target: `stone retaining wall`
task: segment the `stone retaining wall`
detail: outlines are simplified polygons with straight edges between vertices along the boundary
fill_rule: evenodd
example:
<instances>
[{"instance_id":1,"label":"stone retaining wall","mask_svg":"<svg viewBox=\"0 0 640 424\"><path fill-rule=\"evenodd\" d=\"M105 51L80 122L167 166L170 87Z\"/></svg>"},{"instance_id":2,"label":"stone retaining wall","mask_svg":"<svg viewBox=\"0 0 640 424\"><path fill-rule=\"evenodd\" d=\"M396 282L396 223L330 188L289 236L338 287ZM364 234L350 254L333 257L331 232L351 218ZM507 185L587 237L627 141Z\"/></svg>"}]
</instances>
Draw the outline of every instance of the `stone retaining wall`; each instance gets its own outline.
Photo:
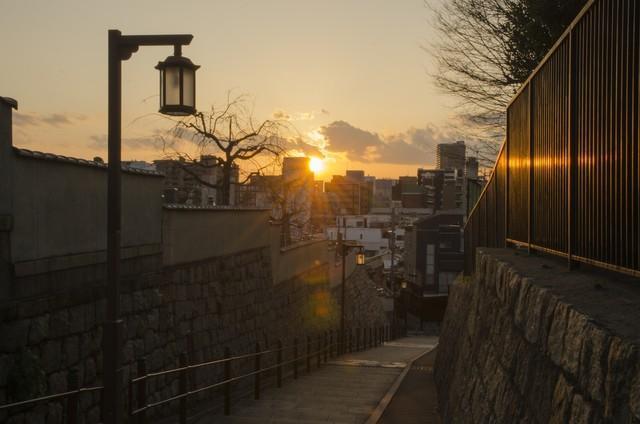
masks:
<instances>
[{"instance_id":1,"label":"stone retaining wall","mask_svg":"<svg viewBox=\"0 0 640 424\"><path fill-rule=\"evenodd\" d=\"M564 263L549 259L530 257L506 249L484 249L478 251L476 273L473 278L456 283L450 293L449 303L442 329L435 370L441 412L444 422L465 423L593 423L597 422L640 423L640 367L639 363L640 331L640 284L635 280L595 272L568 272Z\"/></svg>"},{"instance_id":2,"label":"stone retaining wall","mask_svg":"<svg viewBox=\"0 0 640 424\"><path fill-rule=\"evenodd\" d=\"M328 264L321 264L285 281L273 284L270 247L266 247L198 262L161 268L159 256L147 258L144 264L139 257L123 263L121 312L125 325L122 351L125 381L136 375L136 360L146 358L147 371L158 371L177 367L180 353L187 352L192 362L223 358L225 346L235 355L252 352L258 342L262 349L274 346L278 338L287 346L296 336L301 341L331 329L337 329L339 318L339 293L330 287ZM100 385L102 361L101 347L105 305L103 288L104 264L92 267L36 276L42 286L50 289L49 294L1 306L0 315L0 404L41 394L51 394L67 390L69 373L76 372L82 387ZM349 321L353 326L384 325L384 313L374 288L365 275L357 274L348 280L347 291L351 299ZM51 403L37 408L0 415L0 422L17 423L57 423L63 420L63 404ZM157 378L149 382L149 401L157 401L177 393L177 378ZM97 394L83 394L81 398L81 422L95 423L100 421L99 398ZM222 367L213 367L193 373L192 382L201 385L222 380ZM233 373L250 370L254 361L234 363ZM250 379L234 387L236 393L248 391L252 383ZM25 285L39 283L17 278L13 284ZM174 411L170 408L157 411L156 416L170 414ZM65 283L55 291L56 281ZM202 396L210 401L214 392ZM122 393L128 406L127 393ZM265 365L272 359L264 358Z\"/></svg>"}]
</instances>

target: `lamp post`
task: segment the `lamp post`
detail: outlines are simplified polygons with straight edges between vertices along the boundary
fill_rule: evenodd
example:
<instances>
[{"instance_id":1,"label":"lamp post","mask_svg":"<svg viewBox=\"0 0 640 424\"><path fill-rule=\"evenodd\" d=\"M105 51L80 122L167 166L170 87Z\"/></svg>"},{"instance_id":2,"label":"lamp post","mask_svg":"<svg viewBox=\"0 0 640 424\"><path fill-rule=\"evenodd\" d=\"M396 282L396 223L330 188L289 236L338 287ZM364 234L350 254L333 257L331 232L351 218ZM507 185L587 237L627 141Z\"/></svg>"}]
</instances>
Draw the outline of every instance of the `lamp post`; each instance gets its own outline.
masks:
<instances>
[{"instance_id":1,"label":"lamp post","mask_svg":"<svg viewBox=\"0 0 640 424\"><path fill-rule=\"evenodd\" d=\"M122 422L122 373L120 355L122 321L119 317L119 291L121 235L121 62L127 60L142 46L174 46L174 54L155 68L160 70L160 112L177 116L186 116L195 112L195 71L199 68L181 55L181 46L189 44L194 36L188 34L170 35L123 35L117 30L109 30L108 35L108 178L107 201L107 270L106 299L106 319L103 330L103 380L104 390L102 410L104 424L118 424Z\"/></svg>"},{"instance_id":2,"label":"lamp post","mask_svg":"<svg viewBox=\"0 0 640 424\"><path fill-rule=\"evenodd\" d=\"M365 256L363 251L362 253L362 246L356 245L352 245L350 246L346 244L341 233L337 233L337 248L341 257L342 267L341 290L341 305L340 328L340 341L339 345L341 354L345 352L345 317L346 309L345 305L346 297L346 256L350 248L358 248L360 249L356 256L356 263L359 267L365 264Z\"/></svg>"}]
</instances>

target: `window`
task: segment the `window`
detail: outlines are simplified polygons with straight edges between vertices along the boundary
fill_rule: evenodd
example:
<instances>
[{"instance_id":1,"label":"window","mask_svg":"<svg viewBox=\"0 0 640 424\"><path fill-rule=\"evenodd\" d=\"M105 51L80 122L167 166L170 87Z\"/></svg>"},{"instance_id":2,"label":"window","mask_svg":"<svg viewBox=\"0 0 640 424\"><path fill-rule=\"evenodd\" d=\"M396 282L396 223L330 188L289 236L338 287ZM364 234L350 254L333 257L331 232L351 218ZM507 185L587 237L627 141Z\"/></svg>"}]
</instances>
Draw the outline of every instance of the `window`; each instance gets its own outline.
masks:
<instances>
[{"instance_id":1,"label":"window","mask_svg":"<svg viewBox=\"0 0 640 424\"><path fill-rule=\"evenodd\" d=\"M453 241L451 240L441 240L439 244L439 247L442 249L453 249Z\"/></svg>"}]
</instances>

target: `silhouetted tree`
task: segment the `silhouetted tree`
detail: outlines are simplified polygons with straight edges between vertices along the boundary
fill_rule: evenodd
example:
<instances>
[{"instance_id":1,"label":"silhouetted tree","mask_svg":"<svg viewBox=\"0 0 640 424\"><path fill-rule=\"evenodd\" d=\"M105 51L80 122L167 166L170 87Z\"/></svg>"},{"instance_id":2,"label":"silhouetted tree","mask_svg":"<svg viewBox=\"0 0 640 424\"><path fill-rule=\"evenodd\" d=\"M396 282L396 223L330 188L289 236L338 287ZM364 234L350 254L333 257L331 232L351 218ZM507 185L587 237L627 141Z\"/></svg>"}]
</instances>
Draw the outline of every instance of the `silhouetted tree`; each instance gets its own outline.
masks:
<instances>
[{"instance_id":1,"label":"silhouetted tree","mask_svg":"<svg viewBox=\"0 0 640 424\"><path fill-rule=\"evenodd\" d=\"M463 122L475 129L484 141L478 147L481 157L497 153L496 143L503 137L505 124L505 109L511 97L538 64L586 2L586 0L442 0L439 5L433 5L430 0L426 0L427 6L434 10L436 26L440 36L427 49L433 53L438 63L438 71L434 76L437 86L458 98Z\"/></svg>"},{"instance_id":2,"label":"silhouetted tree","mask_svg":"<svg viewBox=\"0 0 640 424\"><path fill-rule=\"evenodd\" d=\"M204 163L183 152L176 152L169 156L184 159L176 162L186 172L195 178L200 184L218 189L221 197L216 201L220 205L230 205L231 184L242 184L244 181L233 181L234 168L239 166L239 162L245 162L245 168L251 168L247 177L261 173L265 169L274 165L285 152L285 140L281 135L287 125L279 120L267 120L256 123L242 96L227 100L227 105L222 109L211 108L209 112L198 112L194 115L176 122L171 135L178 139L188 139L197 144L198 152L216 155ZM221 167L223 177L218 181L213 182L202 179L196 167L217 167Z\"/></svg>"},{"instance_id":3,"label":"silhouetted tree","mask_svg":"<svg viewBox=\"0 0 640 424\"><path fill-rule=\"evenodd\" d=\"M305 233L310 223L311 215L311 189L307 177L288 177L280 176L257 176L254 182L264 194L267 202L271 208L271 221L281 226L282 232L281 246L288 246L294 239L293 234L301 235Z\"/></svg>"}]
</instances>

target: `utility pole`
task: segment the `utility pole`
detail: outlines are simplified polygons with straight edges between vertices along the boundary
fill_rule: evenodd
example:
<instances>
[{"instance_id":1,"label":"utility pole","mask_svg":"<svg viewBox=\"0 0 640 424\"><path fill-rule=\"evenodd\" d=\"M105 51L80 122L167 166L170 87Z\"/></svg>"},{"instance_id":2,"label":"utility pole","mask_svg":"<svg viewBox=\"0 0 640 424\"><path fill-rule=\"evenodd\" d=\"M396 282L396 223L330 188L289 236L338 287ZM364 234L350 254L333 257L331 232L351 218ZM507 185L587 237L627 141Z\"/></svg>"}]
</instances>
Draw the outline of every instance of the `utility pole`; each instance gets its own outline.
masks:
<instances>
[{"instance_id":1,"label":"utility pole","mask_svg":"<svg viewBox=\"0 0 640 424\"><path fill-rule=\"evenodd\" d=\"M395 339L396 327L396 316L397 310L395 279L395 208L396 207L392 206L391 211L391 232L389 241L390 245L391 253L390 276L390 281L392 293L393 303L392 324L392 328L393 336Z\"/></svg>"}]
</instances>

